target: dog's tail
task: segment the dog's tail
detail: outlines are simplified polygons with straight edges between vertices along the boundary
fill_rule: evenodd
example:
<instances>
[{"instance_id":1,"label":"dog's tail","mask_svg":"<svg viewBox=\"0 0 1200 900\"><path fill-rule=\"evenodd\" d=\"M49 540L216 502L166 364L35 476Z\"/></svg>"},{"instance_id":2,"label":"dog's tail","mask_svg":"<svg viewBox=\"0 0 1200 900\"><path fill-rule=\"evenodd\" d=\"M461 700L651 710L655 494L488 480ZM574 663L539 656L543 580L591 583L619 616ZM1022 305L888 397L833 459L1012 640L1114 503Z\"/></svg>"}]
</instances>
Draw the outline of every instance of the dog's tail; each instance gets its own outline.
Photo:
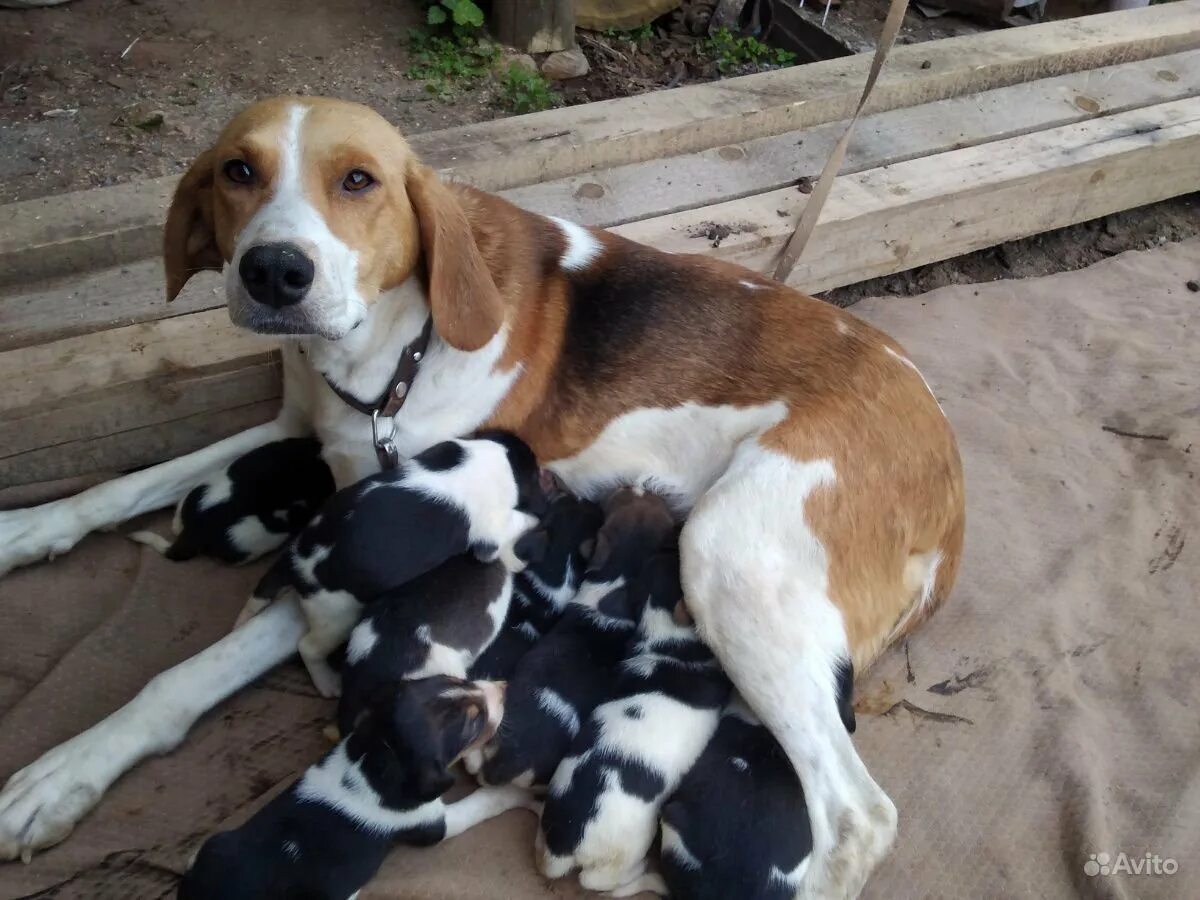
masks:
<instances>
[{"instance_id":1,"label":"dog's tail","mask_svg":"<svg viewBox=\"0 0 1200 900\"><path fill-rule=\"evenodd\" d=\"M152 531L146 530L127 533L126 538L149 547L172 561L182 561L189 560L197 556L199 551L190 541L186 540L186 536L182 536L172 541Z\"/></svg>"}]
</instances>

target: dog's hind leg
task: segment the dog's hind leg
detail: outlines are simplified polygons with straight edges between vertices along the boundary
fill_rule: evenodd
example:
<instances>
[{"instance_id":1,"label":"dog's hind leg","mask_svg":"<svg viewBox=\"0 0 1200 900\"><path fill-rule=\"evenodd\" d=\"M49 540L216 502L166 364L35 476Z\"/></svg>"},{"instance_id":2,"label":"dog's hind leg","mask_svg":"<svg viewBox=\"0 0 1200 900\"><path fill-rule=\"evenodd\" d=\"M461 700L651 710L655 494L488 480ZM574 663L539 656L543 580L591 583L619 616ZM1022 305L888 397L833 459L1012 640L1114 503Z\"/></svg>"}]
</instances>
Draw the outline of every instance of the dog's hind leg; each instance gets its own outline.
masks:
<instances>
[{"instance_id":1,"label":"dog's hind leg","mask_svg":"<svg viewBox=\"0 0 1200 900\"><path fill-rule=\"evenodd\" d=\"M695 508L680 538L685 599L704 640L710 645L744 699L782 745L803 784L811 822L813 849L800 896L831 899L856 897L894 840L897 818L895 807L859 758L839 711L839 678L851 656L842 614L829 595L827 552L805 518L811 495L836 489L836 475L828 459L803 462L753 446L743 447L726 473Z\"/></svg>"},{"instance_id":2,"label":"dog's hind leg","mask_svg":"<svg viewBox=\"0 0 1200 900\"><path fill-rule=\"evenodd\" d=\"M307 624L296 602L280 601L267 611L194 656L153 678L133 700L84 733L53 749L11 777L0 794L0 859L27 858L32 852L62 841L119 776L147 757L177 747L198 717L293 654Z\"/></svg>"},{"instance_id":3,"label":"dog's hind leg","mask_svg":"<svg viewBox=\"0 0 1200 900\"><path fill-rule=\"evenodd\" d=\"M250 429L195 452L96 486L71 497L34 507L0 512L0 575L18 566L66 553L89 532L107 528L141 514L171 505L212 472L222 469L235 459L264 444L287 437L294 430L281 418Z\"/></svg>"}]
</instances>

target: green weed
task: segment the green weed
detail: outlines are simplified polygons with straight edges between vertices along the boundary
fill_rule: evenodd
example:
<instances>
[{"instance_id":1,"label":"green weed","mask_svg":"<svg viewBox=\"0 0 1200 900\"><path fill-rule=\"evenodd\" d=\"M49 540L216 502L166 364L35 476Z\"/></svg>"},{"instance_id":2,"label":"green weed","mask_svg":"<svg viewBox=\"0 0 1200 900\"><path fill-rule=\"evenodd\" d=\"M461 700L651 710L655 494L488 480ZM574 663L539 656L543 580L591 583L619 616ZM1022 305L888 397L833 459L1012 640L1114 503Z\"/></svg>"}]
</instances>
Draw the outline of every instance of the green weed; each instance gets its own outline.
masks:
<instances>
[{"instance_id":1,"label":"green weed","mask_svg":"<svg viewBox=\"0 0 1200 900\"><path fill-rule=\"evenodd\" d=\"M545 77L518 64L513 61L498 80L500 102L506 109L519 114L543 110L556 105L557 96L550 88L549 83Z\"/></svg>"},{"instance_id":2,"label":"green weed","mask_svg":"<svg viewBox=\"0 0 1200 900\"><path fill-rule=\"evenodd\" d=\"M789 51L768 46L751 37L741 37L724 28L716 30L703 45L704 51L716 61L718 70L722 75L749 67L756 68L786 67L794 63L797 55Z\"/></svg>"}]
</instances>

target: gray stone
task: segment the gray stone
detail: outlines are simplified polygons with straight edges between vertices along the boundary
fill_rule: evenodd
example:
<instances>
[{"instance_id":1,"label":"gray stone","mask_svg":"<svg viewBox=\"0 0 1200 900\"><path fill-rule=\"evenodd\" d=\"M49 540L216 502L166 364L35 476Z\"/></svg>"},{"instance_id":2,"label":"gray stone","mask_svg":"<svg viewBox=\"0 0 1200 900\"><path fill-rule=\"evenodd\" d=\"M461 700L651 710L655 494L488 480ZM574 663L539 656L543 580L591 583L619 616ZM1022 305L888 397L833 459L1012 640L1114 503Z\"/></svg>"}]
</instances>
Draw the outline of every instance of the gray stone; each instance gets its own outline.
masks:
<instances>
[{"instance_id":1,"label":"gray stone","mask_svg":"<svg viewBox=\"0 0 1200 900\"><path fill-rule=\"evenodd\" d=\"M551 54L542 62L541 71L544 76L553 80L565 80L584 76L589 72L590 68L587 58L579 48L573 48L568 50L560 51Z\"/></svg>"},{"instance_id":2,"label":"gray stone","mask_svg":"<svg viewBox=\"0 0 1200 900\"><path fill-rule=\"evenodd\" d=\"M507 72L514 63L520 68L530 72L536 72L538 68L536 61L529 54L510 52L500 57L496 63L496 67L500 74Z\"/></svg>"}]
</instances>

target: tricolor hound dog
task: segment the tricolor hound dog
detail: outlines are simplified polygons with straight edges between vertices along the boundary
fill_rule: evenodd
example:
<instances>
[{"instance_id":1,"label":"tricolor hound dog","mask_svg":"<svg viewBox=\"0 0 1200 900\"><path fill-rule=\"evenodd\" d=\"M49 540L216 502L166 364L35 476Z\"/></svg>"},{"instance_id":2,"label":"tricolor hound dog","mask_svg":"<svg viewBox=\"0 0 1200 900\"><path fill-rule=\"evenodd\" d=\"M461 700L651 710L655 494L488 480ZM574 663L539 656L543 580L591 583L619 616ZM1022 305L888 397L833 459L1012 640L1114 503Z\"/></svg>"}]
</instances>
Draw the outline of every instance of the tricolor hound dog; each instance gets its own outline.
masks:
<instances>
[{"instance_id":1,"label":"tricolor hound dog","mask_svg":"<svg viewBox=\"0 0 1200 900\"><path fill-rule=\"evenodd\" d=\"M900 345L853 315L732 264L699 256L666 254L608 233L522 210L493 195L440 181L385 119L363 106L324 99L285 97L257 103L235 118L182 177L167 216L164 250L168 298L176 295L194 271L224 268L228 311L236 325L281 339L285 395L278 418L207 448L41 507L0 513L0 571L65 552L88 533L174 502L207 476L263 443L315 432L339 488L441 441L485 427L512 430L574 493L596 499L620 484L640 484L672 497L678 514L690 513L680 539L683 587L698 628L745 700L778 740L802 779L812 823L813 849L803 888L812 897L855 896L894 840L898 813L856 753L835 701L835 683L845 659L863 672L888 644L908 633L947 597L959 566L964 528L964 488L955 437L933 394ZM129 705L11 777L0 797L0 859L22 856L63 839L119 775L143 757L176 746L198 715L294 652L303 624L293 602L277 603L209 649L155 678ZM407 399L401 407L386 401L387 389Z\"/></svg>"}]
</instances>

